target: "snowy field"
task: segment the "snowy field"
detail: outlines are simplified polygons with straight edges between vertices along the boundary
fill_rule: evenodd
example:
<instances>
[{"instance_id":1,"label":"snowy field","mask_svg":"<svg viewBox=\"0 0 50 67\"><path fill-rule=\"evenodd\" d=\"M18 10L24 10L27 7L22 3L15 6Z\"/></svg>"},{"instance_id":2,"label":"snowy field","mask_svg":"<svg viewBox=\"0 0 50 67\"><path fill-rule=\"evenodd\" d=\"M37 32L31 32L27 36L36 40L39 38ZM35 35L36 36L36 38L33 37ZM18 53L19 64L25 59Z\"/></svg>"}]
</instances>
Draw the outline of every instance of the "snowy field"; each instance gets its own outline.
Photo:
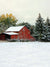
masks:
<instances>
[{"instance_id":1,"label":"snowy field","mask_svg":"<svg viewBox=\"0 0 50 67\"><path fill-rule=\"evenodd\" d=\"M46 43L44 42L40 43L42 42L22 42L24 43L20 42L2 42L4 43L0 42L0 67L50 67L50 42Z\"/></svg>"}]
</instances>

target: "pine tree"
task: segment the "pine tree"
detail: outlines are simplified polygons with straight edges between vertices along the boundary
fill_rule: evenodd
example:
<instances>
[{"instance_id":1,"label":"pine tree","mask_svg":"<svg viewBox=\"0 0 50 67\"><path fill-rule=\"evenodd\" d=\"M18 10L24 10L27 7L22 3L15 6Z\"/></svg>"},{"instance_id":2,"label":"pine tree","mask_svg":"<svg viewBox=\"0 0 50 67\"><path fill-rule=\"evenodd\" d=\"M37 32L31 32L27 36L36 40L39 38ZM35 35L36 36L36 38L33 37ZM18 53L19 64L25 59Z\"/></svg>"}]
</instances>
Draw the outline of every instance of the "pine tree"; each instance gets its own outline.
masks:
<instances>
[{"instance_id":1,"label":"pine tree","mask_svg":"<svg viewBox=\"0 0 50 67\"><path fill-rule=\"evenodd\" d=\"M45 27L46 25L45 30L46 28L46 34L45 32L46 39L44 40L49 41L50 41L50 19L48 17L45 23Z\"/></svg>"},{"instance_id":2,"label":"pine tree","mask_svg":"<svg viewBox=\"0 0 50 67\"><path fill-rule=\"evenodd\" d=\"M36 21L35 28L36 31L39 35L39 39L40 41L43 33L43 28L44 24L43 21L44 23L43 17L42 19L40 12L39 15Z\"/></svg>"}]
</instances>

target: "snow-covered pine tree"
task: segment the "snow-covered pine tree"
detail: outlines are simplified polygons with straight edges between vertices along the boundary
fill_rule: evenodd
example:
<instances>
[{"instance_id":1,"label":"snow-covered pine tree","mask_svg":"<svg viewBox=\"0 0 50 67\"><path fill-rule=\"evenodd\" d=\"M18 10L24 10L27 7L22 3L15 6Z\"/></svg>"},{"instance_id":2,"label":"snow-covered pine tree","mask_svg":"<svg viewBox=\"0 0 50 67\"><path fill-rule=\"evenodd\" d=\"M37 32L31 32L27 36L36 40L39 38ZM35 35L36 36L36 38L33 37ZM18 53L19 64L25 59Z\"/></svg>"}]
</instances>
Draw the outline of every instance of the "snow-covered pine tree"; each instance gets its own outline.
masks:
<instances>
[{"instance_id":1,"label":"snow-covered pine tree","mask_svg":"<svg viewBox=\"0 0 50 67\"><path fill-rule=\"evenodd\" d=\"M39 36L39 39L40 41L43 33L43 31L44 27L43 29L44 23L43 24L44 20L43 17L42 19L40 12L39 15L36 21L35 28L36 31Z\"/></svg>"},{"instance_id":2,"label":"snow-covered pine tree","mask_svg":"<svg viewBox=\"0 0 50 67\"><path fill-rule=\"evenodd\" d=\"M46 25L45 30L46 28L46 34L45 32L46 39L44 40L49 41L50 41L50 19L48 17L45 23L45 27Z\"/></svg>"}]
</instances>

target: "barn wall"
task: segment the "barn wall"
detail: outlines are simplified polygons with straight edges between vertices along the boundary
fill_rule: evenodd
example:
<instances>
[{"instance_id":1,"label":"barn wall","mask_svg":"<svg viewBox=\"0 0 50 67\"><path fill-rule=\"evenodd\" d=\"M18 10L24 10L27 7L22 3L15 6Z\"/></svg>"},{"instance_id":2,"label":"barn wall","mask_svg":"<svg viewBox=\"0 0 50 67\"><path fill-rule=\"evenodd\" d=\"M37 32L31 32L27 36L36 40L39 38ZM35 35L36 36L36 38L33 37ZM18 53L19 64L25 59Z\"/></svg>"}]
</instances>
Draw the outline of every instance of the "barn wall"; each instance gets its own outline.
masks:
<instances>
[{"instance_id":1,"label":"barn wall","mask_svg":"<svg viewBox=\"0 0 50 67\"><path fill-rule=\"evenodd\" d=\"M11 35L11 39L17 39L18 35Z\"/></svg>"},{"instance_id":2,"label":"barn wall","mask_svg":"<svg viewBox=\"0 0 50 67\"><path fill-rule=\"evenodd\" d=\"M0 34L0 40L5 40L5 35L4 34Z\"/></svg>"},{"instance_id":3,"label":"barn wall","mask_svg":"<svg viewBox=\"0 0 50 67\"><path fill-rule=\"evenodd\" d=\"M28 29L26 29L28 28L24 26L19 32L18 38L21 39L33 39L34 41L34 39L30 34L30 30Z\"/></svg>"},{"instance_id":4,"label":"barn wall","mask_svg":"<svg viewBox=\"0 0 50 67\"><path fill-rule=\"evenodd\" d=\"M19 39L28 39L28 34L27 36L28 32L30 33L28 29L24 26L19 32L19 36L18 34Z\"/></svg>"}]
</instances>

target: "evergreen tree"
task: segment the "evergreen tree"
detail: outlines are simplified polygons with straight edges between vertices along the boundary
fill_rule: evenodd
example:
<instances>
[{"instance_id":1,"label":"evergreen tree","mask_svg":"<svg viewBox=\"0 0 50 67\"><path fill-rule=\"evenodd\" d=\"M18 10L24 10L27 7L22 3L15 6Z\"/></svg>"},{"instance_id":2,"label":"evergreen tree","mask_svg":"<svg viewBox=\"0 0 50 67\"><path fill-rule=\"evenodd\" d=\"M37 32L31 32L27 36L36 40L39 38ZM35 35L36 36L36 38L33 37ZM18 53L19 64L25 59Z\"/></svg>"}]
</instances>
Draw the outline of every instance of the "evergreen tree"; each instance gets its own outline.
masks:
<instances>
[{"instance_id":1,"label":"evergreen tree","mask_svg":"<svg viewBox=\"0 0 50 67\"><path fill-rule=\"evenodd\" d=\"M25 25L29 30L31 26L28 22L23 22L18 24L16 25L18 26L20 26Z\"/></svg>"},{"instance_id":2,"label":"evergreen tree","mask_svg":"<svg viewBox=\"0 0 50 67\"><path fill-rule=\"evenodd\" d=\"M45 33L46 39L45 37L46 42L47 40L50 41L50 19L48 17L45 23Z\"/></svg>"},{"instance_id":3,"label":"evergreen tree","mask_svg":"<svg viewBox=\"0 0 50 67\"><path fill-rule=\"evenodd\" d=\"M42 19L40 12L39 15L36 21L35 27L35 31L39 34L39 38L41 41L41 39L43 32L44 21L43 18Z\"/></svg>"},{"instance_id":4,"label":"evergreen tree","mask_svg":"<svg viewBox=\"0 0 50 67\"><path fill-rule=\"evenodd\" d=\"M17 26L20 26L25 25L30 31L31 26L28 22L25 22L17 24Z\"/></svg>"},{"instance_id":5,"label":"evergreen tree","mask_svg":"<svg viewBox=\"0 0 50 67\"><path fill-rule=\"evenodd\" d=\"M32 36L34 33L34 25L31 25L30 30L32 32L30 32Z\"/></svg>"}]
</instances>

